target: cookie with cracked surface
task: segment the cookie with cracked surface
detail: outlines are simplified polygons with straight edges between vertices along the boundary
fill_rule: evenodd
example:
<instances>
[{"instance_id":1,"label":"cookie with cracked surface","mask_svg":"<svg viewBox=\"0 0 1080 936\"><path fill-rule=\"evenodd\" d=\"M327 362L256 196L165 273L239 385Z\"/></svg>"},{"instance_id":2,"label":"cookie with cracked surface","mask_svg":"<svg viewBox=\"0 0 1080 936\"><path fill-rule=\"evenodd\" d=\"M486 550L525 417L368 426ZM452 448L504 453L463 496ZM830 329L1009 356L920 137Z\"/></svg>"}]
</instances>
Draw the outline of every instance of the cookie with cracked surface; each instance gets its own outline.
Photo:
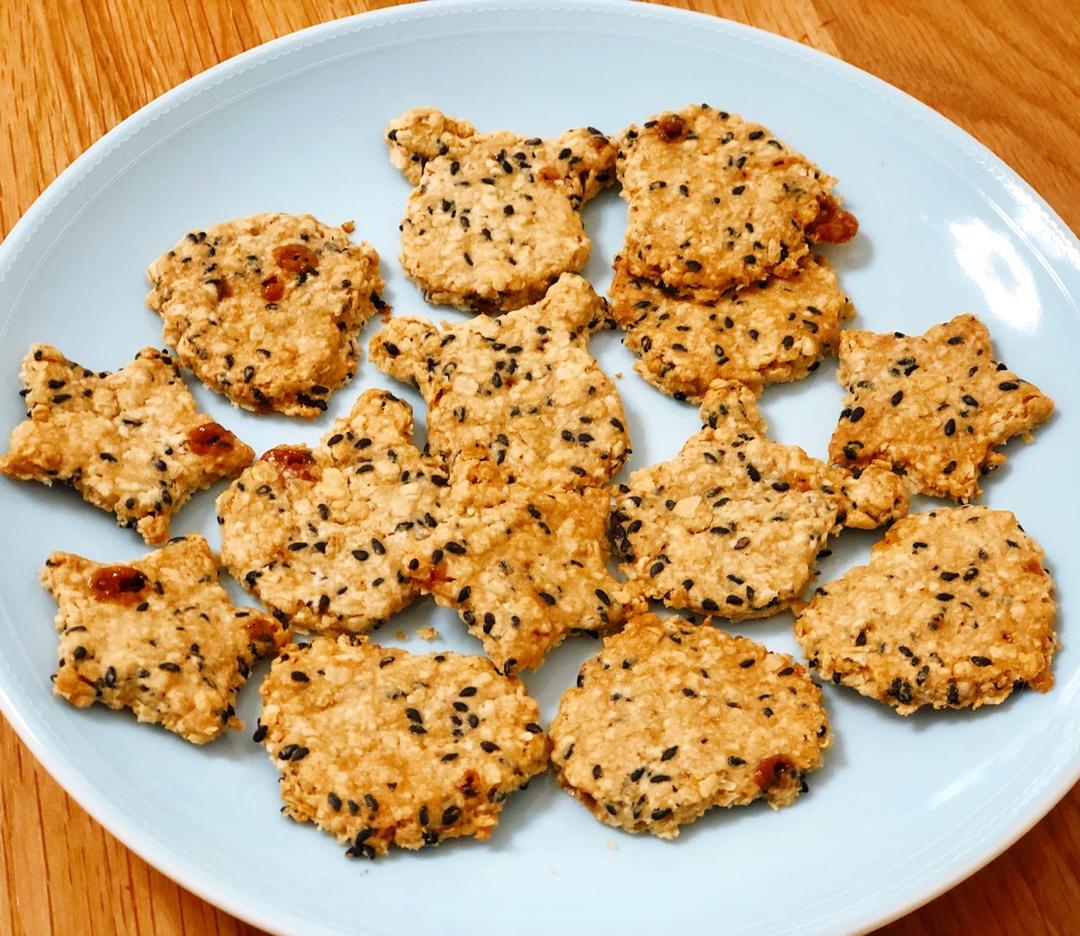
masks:
<instances>
[{"instance_id":1,"label":"cookie with cracked surface","mask_svg":"<svg viewBox=\"0 0 1080 936\"><path fill-rule=\"evenodd\" d=\"M148 266L148 305L163 318L165 341L176 350L182 364L193 371L201 381L243 408L260 412L273 411L310 418L325 410L327 397L353 376L358 358L357 331L384 305L378 295L383 287L376 250L366 243L353 244L343 228L325 225L311 216L268 213L221 223L204 231L190 231L174 248Z\"/></svg>"},{"instance_id":2,"label":"cookie with cracked surface","mask_svg":"<svg viewBox=\"0 0 1080 936\"><path fill-rule=\"evenodd\" d=\"M448 480L436 464L421 455L412 442L413 421L410 406L385 391L369 390L358 397L349 416L335 423L316 449L284 446L269 450L220 496L217 503L224 565L249 591L297 627L310 630L362 632L407 605L417 593L405 576L404 557L436 524L433 512L440 486Z\"/></svg>"},{"instance_id":3,"label":"cookie with cracked surface","mask_svg":"<svg viewBox=\"0 0 1080 936\"><path fill-rule=\"evenodd\" d=\"M77 490L89 503L115 514L119 525L136 529L149 544L166 542L171 518L194 492L225 478L235 477L253 460L253 450L205 414L200 412L170 355L147 347L119 371L95 373L64 357L54 346L33 345L22 362L21 377L28 418L12 430L9 452L0 459L0 472L16 479L65 484Z\"/></svg>"},{"instance_id":4,"label":"cookie with cracked surface","mask_svg":"<svg viewBox=\"0 0 1080 936\"><path fill-rule=\"evenodd\" d=\"M471 124L447 116L429 107L407 112L390 123L386 133L392 161L416 187L409 197L401 227L403 248L399 259L406 274L420 286L429 301L493 315L537 302L562 273L581 270L591 249L579 212L585 203L614 180L615 144L594 128L575 129L551 139L526 138L505 130L480 135Z\"/></svg>"},{"instance_id":5,"label":"cookie with cracked surface","mask_svg":"<svg viewBox=\"0 0 1080 936\"><path fill-rule=\"evenodd\" d=\"M415 655L399 649L384 649L362 638L343 636L336 639L318 638L306 647L290 648L275 661L261 688L263 707L256 738L264 744L278 770L285 813L298 822L310 821L348 845L347 856L372 858L386 854L392 844L411 850L463 835L486 841L496 826L506 797L546 769L549 742L539 723L539 707L519 680L499 674L486 658L445 653Z\"/></svg>"},{"instance_id":6,"label":"cookie with cracked surface","mask_svg":"<svg viewBox=\"0 0 1080 936\"><path fill-rule=\"evenodd\" d=\"M695 625L677 617L662 618L649 614L633 618L619 634L606 638L602 651L583 665L576 687L565 691L550 730L556 781L604 823L632 832L646 832L669 839L712 807L744 805L763 797L773 808L791 804L807 788L806 773L818 769L831 739L820 690L803 666L785 654L773 653L746 638L729 636L707 624Z\"/></svg>"},{"instance_id":7,"label":"cookie with cracked surface","mask_svg":"<svg viewBox=\"0 0 1080 936\"><path fill-rule=\"evenodd\" d=\"M444 327L426 319L394 318L373 337L368 352L377 367L399 380L416 383L428 404L428 444L433 455L445 460L477 446L488 451L493 459L537 487L558 488L601 484L618 471L630 452L622 406L617 389L588 350L588 334L608 322L606 304L582 277L566 273L540 302L496 318L482 317Z\"/></svg>"},{"instance_id":8,"label":"cookie with cracked surface","mask_svg":"<svg viewBox=\"0 0 1080 936\"><path fill-rule=\"evenodd\" d=\"M440 524L419 551L411 580L443 606L455 608L471 633L481 641L487 654L503 672L539 668L546 654L573 632L603 633L620 626L628 614L646 610L647 604L609 574L606 527L610 501L608 490L596 487L556 493L534 486L527 478L508 484L507 472L490 462L462 456L454 463L447 495L440 504Z\"/></svg>"},{"instance_id":9,"label":"cookie with cracked surface","mask_svg":"<svg viewBox=\"0 0 1080 936\"><path fill-rule=\"evenodd\" d=\"M870 564L851 569L839 579L818 589L810 604L797 616L794 630L805 655L821 676L892 706L901 716L921 708L972 708L1001 702L1024 684L1044 693L1053 687L1052 658L1057 645L1054 627L1056 612L1053 582L1043 566L1043 551L1022 529L1011 512L968 505L912 515L894 525L872 549Z\"/></svg>"},{"instance_id":10,"label":"cookie with cracked surface","mask_svg":"<svg viewBox=\"0 0 1080 936\"><path fill-rule=\"evenodd\" d=\"M634 369L648 382L676 398L699 402L714 379L734 380L756 388L774 383L798 380L817 368L821 359L835 351L842 326L855 312L840 287L834 271L825 259L811 257L791 278L770 277L739 290L730 290L717 300L702 301L681 297L673 289L632 277L622 257L615 261L615 278L609 290L613 318L627 333L623 343L638 356Z\"/></svg>"},{"instance_id":11,"label":"cookie with cracked surface","mask_svg":"<svg viewBox=\"0 0 1080 936\"><path fill-rule=\"evenodd\" d=\"M768 617L796 603L813 575L816 557L852 513L852 525L873 527L907 510L906 490L900 479L891 480L885 471L874 486L865 481L867 492L858 506L851 503L850 476L806 454L801 448L768 439L751 390L740 384L716 381L702 405L703 429L686 442L674 459L632 473L628 484L620 486L609 532L623 572L643 594L674 608L684 608L737 620ZM877 492L892 483L896 498L884 498Z\"/></svg>"},{"instance_id":12,"label":"cookie with cracked surface","mask_svg":"<svg viewBox=\"0 0 1080 936\"><path fill-rule=\"evenodd\" d=\"M1047 395L994 360L987 327L974 315L960 315L915 337L847 329L840 339L838 379L848 394L829 448L831 461L849 468L880 464L905 473L915 491L965 502L980 496L979 478L1005 461L1005 455L995 449L1014 435L1024 435L1051 416L1054 404Z\"/></svg>"},{"instance_id":13,"label":"cookie with cracked surface","mask_svg":"<svg viewBox=\"0 0 1080 936\"><path fill-rule=\"evenodd\" d=\"M57 672L53 678L54 692L81 709L99 701L112 709L131 709L139 721L157 723L197 745L212 741L226 730L243 728L235 713L236 695L257 659L275 653L288 637L287 629L263 612L233 605L218 578L218 563L203 537L194 535L177 540L129 564L105 564L67 553L51 553L40 573L41 582L59 604L55 622L60 635Z\"/></svg>"},{"instance_id":14,"label":"cookie with cracked surface","mask_svg":"<svg viewBox=\"0 0 1080 936\"><path fill-rule=\"evenodd\" d=\"M769 276L794 276L816 243L844 243L855 235L858 224L852 215L840 207L833 190L837 181L772 135L767 128L705 105L691 105L677 112L668 112L622 131L616 170L629 208L623 261L630 275L676 289L681 294L701 300L717 299L731 286L746 286Z\"/></svg>"}]
</instances>

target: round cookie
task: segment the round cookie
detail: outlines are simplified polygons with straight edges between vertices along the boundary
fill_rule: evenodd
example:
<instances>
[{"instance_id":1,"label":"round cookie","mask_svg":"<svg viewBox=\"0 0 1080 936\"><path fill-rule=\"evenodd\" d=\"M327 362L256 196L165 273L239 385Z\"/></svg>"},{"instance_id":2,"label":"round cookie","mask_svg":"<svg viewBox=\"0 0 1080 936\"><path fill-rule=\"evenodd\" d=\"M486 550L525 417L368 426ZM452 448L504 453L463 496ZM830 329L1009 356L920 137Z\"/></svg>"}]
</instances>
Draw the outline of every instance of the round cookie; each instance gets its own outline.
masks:
<instances>
[{"instance_id":1,"label":"round cookie","mask_svg":"<svg viewBox=\"0 0 1080 936\"><path fill-rule=\"evenodd\" d=\"M284 446L269 450L219 497L217 506L223 564L246 589L300 629L362 632L408 604L417 592L405 577L406 556L434 528L437 494L447 479L436 464L423 456L412 444L413 418L409 406L385 391L369 390L358 397L348 418L337 421L316 449Z\"/></svg>"},{"instance_id":2,"label":"round cookie","mask_svg":"<svg viewBox=\"0 0 1080 936\"><path fill-rule=\"evenodd\" d=\"M451 461L458 453L480 447L497 463L536 487L552 489L602 484L617 472L630 453L621 401L614 384L587 349L589 333L608 324L606 303L581 276L565 273L538 303L497 317L479 317L457 324L441 326L426 319L394 318L371 339L368 352L376 366L397 379L416 384L428 404L428 445L433 456Z\"/></svg>"},{"instance_id":3,"label":"round cookie","mask_svg":"<svg viewBox=\"0 0 1080 936\"><path fill-rule=\"evenodd\" d=\"M613 318L627 333L623 343L638 356L634 369L648 382L678 399L699 402L714 379L737 381L755 387L800 379L816 369L821 359L835 350L843 324L855 311L841 289L834 271L825 259L810 257L797 273L786 279L772 277L738 290L729 290L719 299L705 302L678 296L674 290L630 276L623 258L616 258L614 280L609 290Z\"/></svg>"},{"instance_id":4,"label":"round cookie","mask_svg":"<svg viewBox=\"0 0 1080 936\"><path fill-rule=\"evenodd\" d=\"M390 123L386 135L393 161L417 187L409 196L401 226L403 248L399 259L406 274L422 288L428 301L486 313L500 313L538 301L562 273L581 270L588 258L591 247L579 214L583 204L614 179L615 145L593 128L572 130L551 140L522 137L507 131L479 135L469 122L452 119L429 107L407 112Z\"/></svg>"},{"instance_id":5,"label":"round cookie","mask_svg":"<svg viewBox=\"0 0 1080 936\"><path fill-rule=\"evenodd\" d=\"M242 407L259 412L275 411L310 418L327 409L326 398L354 375L358 354L357 332L383 305L377 294L383 289L377 252L368 243L352 244L344 228L324 225L312 216L268 213L221 223L204 231L190 231L174 248L151 264L147 271L152 286L146 302L163 318L165 341L176 350L182 364L207 385Z\"/></svg>"},{"instance_id":6,"label":"round cookie","mask_svg":"<svg viewBox=\"0 0 1080 936\"><path fill-rule=\"evenodd\" d=\"M486 658L442 653L417 656L399 649L385 649L360 638L343 636L337 639L318 638L307 647L291 647L276 660L262 686L263 708L255 738L264 744L281 775L280 789L286 815L300 822L311 821L349 846L346 855L372 858L386 853L392 844L411 850L463 835L485 840L492 834L507 796L546 769L550 744L539 723L539 707L519 680L499 674Z\"/></svg>"},{"instance_id":7,"label":"round cookie","mask_svg":"<svg viewBox=\"0 0 1080 936\"><path fill-rule=\"evenodd\" d=\"M840 207L832 191L836 180L774 137L767 128L703 104L661 114L621 134L617 170L622 196L630 205L623 257L629 275L676 289L682 295L702 300L718 299L729 287L749 285L769 275L788 277L796 273L816 243L841 243L853 237L858 227L854 217Z\"/></svg>"},{"instance_id":8,"label":"round cookie","mask_svg":"<svg viewBox=\"0 0 1080 936\"><path fill-rule=\"evenodd\" d=\"M912 515L896 523L872 549L870 564L853 569L821 589L796 619L795 632L804 653L822 678L848 686L907 715L926 705L935 708L972 708L1001 702L1024 684L1044 693L1053 686L1052 657L1058 643L1053 629L1056 612L1053 583L1043 566L1043 550L1024 532L1010 512L978 507L959 507Z\"/></svg>"},{"instance_id":9,"label":"round cookie","mask_svg":"<svg viewBox=\"0 0 1080 936\"><path fill-rule=\"evenodd\" d=\"M715 806L744 805L762 797L773 807L788 805L807 788L805 774L822 766L822 752L831 742L820 690L800 664L742 637L731 637L710 626L650 614L631 619L621 633L605 639L602 651L583 665L576 687L563 692L558 714L551 726L552 762L558 783L580 801L602 822L633 832L649 832L662 838L675 838L680 828Z\"/></svg>"}]
</instances>

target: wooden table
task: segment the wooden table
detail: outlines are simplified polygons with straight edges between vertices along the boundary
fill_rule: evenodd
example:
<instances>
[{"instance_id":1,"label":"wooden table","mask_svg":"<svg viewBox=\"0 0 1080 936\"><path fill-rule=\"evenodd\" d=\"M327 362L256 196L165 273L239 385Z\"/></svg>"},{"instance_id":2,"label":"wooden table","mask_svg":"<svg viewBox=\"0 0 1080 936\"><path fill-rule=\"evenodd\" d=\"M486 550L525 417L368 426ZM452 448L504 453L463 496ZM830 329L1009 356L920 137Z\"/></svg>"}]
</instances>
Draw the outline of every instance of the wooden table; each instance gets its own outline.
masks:
<instances>
[{"instance_id":1,"label":"wooden table","mask_svg":"<svg viewBox=\"0 0 1080 936\"><path fill-rule=\"evenodd\" d=\"M934 0L676 0L671 4L720 15L782 34L855 64L918 97L975 135L1023 175L1077 231L1080 227L1080 71L1080 3L1044 4L1037 0L982 0L966 6ZM191 0L5 0L0 5L0 166L0 233L5 235L46 185L82 151L124 117L183 80L243 50L285 33L344 15L394 4L393 0ZM36 762L6 723L0 718L0 932L18 934L253 934L258 932L181 889L130 852L76 805ZM881 931L892 936L941 933L1016 934L1080 933L1080 785L1029 834L981 872L927 906Z\"/></svg>"}]
</instances>

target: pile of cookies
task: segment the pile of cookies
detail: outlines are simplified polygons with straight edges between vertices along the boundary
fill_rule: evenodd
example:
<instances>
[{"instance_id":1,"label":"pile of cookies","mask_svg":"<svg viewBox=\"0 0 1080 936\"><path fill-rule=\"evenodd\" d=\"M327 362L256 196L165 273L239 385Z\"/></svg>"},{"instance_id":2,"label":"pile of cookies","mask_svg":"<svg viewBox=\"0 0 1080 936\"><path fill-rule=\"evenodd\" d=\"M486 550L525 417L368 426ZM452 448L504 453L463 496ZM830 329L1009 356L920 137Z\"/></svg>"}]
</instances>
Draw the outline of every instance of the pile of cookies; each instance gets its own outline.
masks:
<instances>
[{"instance_id":1,"label":"pile of cookies","mask_svg":"<svg viewBox=\"0 0 1080 936\"><path fill-rule=\"evenodd\" d=\"M668 838L713 806L794 802L832 740L819 678L884 702L898 713L999 703L1022 686L1050 689L1056 607L1042 552L1008 512L975 506L981 477L1005 460L997 447L1050 417L1052 401L994 359L987 329L965 314L915 337L844 329L854 311L820 245L848 242L859 227L834 194L835 180L761 126L703 104L627 127L617 139L586 127L552 139L488 132L426 107L403 114L385 131L391 159L413 185L401 226L401 267L430 300L479 314L454 326L389 314L375 249L309 216L266 214L192 231L149 267L149 306L162 317L167 351L144 349L121 371L95 373L47 345L31 347L21 370L28 418L14 429L0 471L14 478L68 485L159 549L126 566L52 553L40 577L59 605L56 693L80 708L101 701L203 745L238 724L235 696L259 659L272 658L256 733L279 772L285 813L331 832L355 858L493 832L506 797L551 766L558 782L605 824ZM386 390L366 390L314 447L282 444L260 455L197 408L179 368L245 409L315 418L357 369L359 329L379 312L384 324L370 341L370 360L387 375L418 388L427 406L428 444L415 447L411 407ZM611 483L632 452L620 396L588 349L592 332L620 327L641 376L663 393L699 406L702 426L673 458ZM825 462L770 439L756 402L765 385L804 378L835 352L847 396ZM412 654L364 636L423 594L456 611L484 655ZM616 182L630 210L608 303L579 274L591 252L579 209ZM604 637L547 729L518 675L575 633ZM869 561L804 598L832 536L889 525ZM168 540L170 518L194 492L230 478L217 503L220 559L201 535ZM712 622L767 618L790 608L805 663L725 632ZM224 567L266 610L233 606L218 579ZM914 493L953 499L961 505L907 515ZM652 614L660 604L688 616Z\"/></svg>"}]
</instances>

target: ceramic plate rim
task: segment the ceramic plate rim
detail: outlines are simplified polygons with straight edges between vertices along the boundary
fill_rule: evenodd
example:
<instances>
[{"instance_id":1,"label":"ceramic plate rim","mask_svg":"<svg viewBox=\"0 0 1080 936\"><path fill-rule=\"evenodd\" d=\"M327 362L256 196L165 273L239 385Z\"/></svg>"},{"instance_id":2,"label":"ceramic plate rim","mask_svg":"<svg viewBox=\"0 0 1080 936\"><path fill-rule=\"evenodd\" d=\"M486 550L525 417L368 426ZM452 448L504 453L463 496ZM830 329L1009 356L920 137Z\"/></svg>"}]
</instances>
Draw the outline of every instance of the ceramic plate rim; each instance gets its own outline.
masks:
<instances>
[{"instance_id":1,"label":"ceramic plate rim","mask_svg":"<svg viewBox=\"0 0 1080 936\"><path fill-rule=\"evenodd\" d=\"M774 34L706 14L615 0L442 0L368 12L316 25L251 48L181 83L124 119L81 154L43 191L0 244L0 284L44 220L70 194L86 171L173 107L241 73L298 50L318 45L342 33L378 28L383 23L418 21L440 16L484 14L500 10L542 10L570 14L580 10L655 21L693 24L711 31L732 34L831 73L899 109L954 147L1001 183L1009 183L1042 213L1039 222L1075 251L1080 244L1065 223L1025 180L971 135L914 98L870 74L829 55ZM162 850L154 832L140 827L135 816L115 807L23 713L4 679L0 679L0 709L39 762L84 809L141 858L187 889L241 919L272 932L285 932L304 921L270 916L251 900L251 894L214 880L185 856L175 857ZM933 881L924 880L876 914L855 903L809 923L814 926L855 924L862 932L881 926L925 904L989 863L1026 833L1080 780L1080 745L1074 744L1071 758L1065 753L1033 776L1005 822L947 861L945 873ZM1003 219L1063 285L1063 292L1073 301L1080 292L1080 270L1063 259L1049 257L1011 217ZM64 233L62 229L44 251L41 263ZM12 315L0 322L1 340Z\"/></svg>"}]
</instances>

